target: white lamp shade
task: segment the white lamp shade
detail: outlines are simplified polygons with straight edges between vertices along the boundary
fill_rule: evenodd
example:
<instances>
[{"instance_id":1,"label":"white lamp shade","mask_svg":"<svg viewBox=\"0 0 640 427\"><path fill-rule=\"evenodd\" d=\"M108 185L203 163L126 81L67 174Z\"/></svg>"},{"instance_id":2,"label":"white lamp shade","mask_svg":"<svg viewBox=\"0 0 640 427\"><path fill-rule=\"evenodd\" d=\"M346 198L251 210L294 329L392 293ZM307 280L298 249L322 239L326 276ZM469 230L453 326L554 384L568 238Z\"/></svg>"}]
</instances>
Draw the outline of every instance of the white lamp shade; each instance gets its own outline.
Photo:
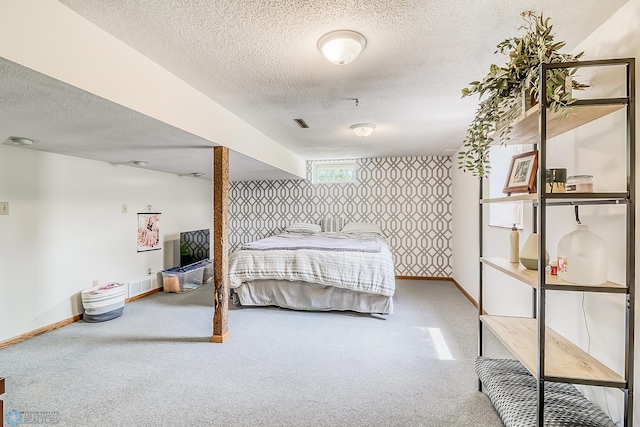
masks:
<instances>
[{"instance_id":1,"label":"white lamp shade","mask_svg":"<svg viewBox=\"0 0 640 427\"><path fill-rule=\"evenodd\" d=\"M356 59L366 45L366 40L363 35L354 31L346 30L341 30L328 33L321 37L318 43L318 48L329 61L338 65L344 65L348 64Z\"/></svg>"},{"instance_id":2,"label":"white lamp shade","mask_svg":"<svg viewBox=\"0 0 640 427\"><path fill-rule=\"evenodd\" d=\"M375 124L369 123L358 123L360 124L355 124L351 126L351 128L355 134L361 137L365 137L370 135L376 127Z\"/></svg>"}]
</instances>

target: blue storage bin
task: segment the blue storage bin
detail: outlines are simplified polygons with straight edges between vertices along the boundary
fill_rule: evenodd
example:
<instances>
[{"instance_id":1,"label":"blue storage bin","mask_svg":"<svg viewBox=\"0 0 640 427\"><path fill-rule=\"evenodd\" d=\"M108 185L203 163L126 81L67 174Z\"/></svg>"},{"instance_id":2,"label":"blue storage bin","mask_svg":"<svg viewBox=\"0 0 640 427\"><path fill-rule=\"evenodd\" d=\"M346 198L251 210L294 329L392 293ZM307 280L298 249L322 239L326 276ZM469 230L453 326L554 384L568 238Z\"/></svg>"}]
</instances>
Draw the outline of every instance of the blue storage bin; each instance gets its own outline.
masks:
<instances>
[{"instance_id":1,"label":"blue storage bin","mask_svg":"<svg viewBox=\"0 0 640 427\"><path fill-rule=\"evenodd\" d=\"M163 279L163 291L170 293L181 293L188 292L202 286L205 268L209 266L212 263L209 261L202 261L183 267L175 267L168 269L162 271Z\"/></svg>"}]
</instances>

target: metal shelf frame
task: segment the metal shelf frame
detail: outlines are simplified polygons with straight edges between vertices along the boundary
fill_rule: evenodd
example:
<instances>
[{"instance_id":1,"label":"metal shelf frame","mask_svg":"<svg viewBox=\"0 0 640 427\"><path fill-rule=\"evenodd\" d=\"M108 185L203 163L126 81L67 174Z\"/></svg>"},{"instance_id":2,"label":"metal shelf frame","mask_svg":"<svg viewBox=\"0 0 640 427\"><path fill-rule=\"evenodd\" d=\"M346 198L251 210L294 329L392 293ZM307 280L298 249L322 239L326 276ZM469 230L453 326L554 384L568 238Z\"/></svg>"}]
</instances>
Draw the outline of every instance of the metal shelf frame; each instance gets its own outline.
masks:
<instances>
[{"instance_id":1,"label":"metal shelf frame","mask_svg":"<svg viewBox=\"0 0 640 427\"><path fill-rule=\"evenodd\" d=\"M539 142L534 146L538 151L537 195L520 196L520 200L531 200L533 208L533 231L538 233L538 283L532 294L533 310L533 317L537 319L537 407L537 427L544 427L544 382L568 382L587 385L620 388L624 393L624 404L623 425L627 427L633 425L634 351L635 288L635 257L636 235L635 214L636 192L636 159L635 58L615 59L558 63L540 65L540 80L539 89L540 107L538 113ZM547 375L545 370L546 334L546 290L587 291L582 287L561 287L546 283L546 268L544 264L546 243L547 207L558 206L604 205L603 204L625 205L626 209L626 275L625 289L614 292L626 294L625 320L624 381L602 381ZM599 105L623 105L626 110L626 191L615 193L545 193L545 178L547 167L547 117L549 112L546 88L546 77L549 70L562 68L573 69L588 67L607 67L610 66L624 66L626 70L626 97L617 97L579 100L573 104L577 107ZM483 262L479 260L478 337L478 355L483 356L483 323L480 317L484 314L483 303ZM479 251L480 259L484 257L483 246L484 232L483 203L490 203L508 201L509 197L496 199L483 199L483 181L481 177L479 188L480 203L479 208ZM482 390L482 383L478 379L478 389ZM605 289L596 292L613 292Z\"/></svg>"}]
</instances>

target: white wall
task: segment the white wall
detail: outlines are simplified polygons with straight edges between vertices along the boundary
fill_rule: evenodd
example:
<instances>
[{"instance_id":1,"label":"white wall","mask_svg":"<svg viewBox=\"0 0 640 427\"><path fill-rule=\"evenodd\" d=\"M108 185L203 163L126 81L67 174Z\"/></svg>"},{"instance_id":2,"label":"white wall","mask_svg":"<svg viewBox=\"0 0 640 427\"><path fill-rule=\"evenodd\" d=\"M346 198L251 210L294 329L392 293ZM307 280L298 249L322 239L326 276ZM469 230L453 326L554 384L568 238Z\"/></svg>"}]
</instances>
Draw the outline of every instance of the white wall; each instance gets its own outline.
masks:
<instances>
[{"instance_id":1,"label":"white wall","mask_svg":"<svg viewBox=\"0 0 640 427\"><path fill-rule=\"evenodd\" d=\"M624 376L624 297L617 295L549 292L547 308L548 324ZM550 141L547 167L567 167L569 175L593 174L595 191L623 191L625 181L624 136L624 112L619 112L594 122ZM474 298L478 298L477 269L478 244L471 241L477 230L477 221L470 223L468 212L472 208L477 210L477 180L461 172L454 165L453 180L453 276ZM632 0L577 47L576 52L585 50L585 59L603 59L621 57L640 57L640 28L637 24L637 18L640 14L640 0ZM625 237L624 206L581 207L581 219L594 232L605 240L609 254L609 280L624 284L624 247ZM492 314L516 315L527 316L531 314L531 289L490 269L486 269L485 309ZM590 82L589 96L618 96L622 94L620 69L594 69L595 74L584 68L579 73L578 80ZM574 228L573 208L550 208L548 219L547 248L553 260L559 239ZM587 397L594 401L620 425L622 418L622 393L617 390L598 388L583 388ZM485 226L485 255L508 257L508 230ZM530 231L531 209L525 206L525 228L521 234L521 245ZM634 410L636 422L640 422L640 404L636 399ZM636 70L636 82L640 77L640 73ZM640 325L636 315L636 328ZM640 377L635 374L636 383ZM640 120L638 110L636 120Z\"/></svg>"},{"instance_id":2,"label":"white wall","mask_svg":"<svg viewBox=\"0 0 640 427\"><path fill-rule=\"evenodd\" d=\"M462 172L457 166L457 161L452 159L452 218L452 258L453 278L478 302L478 283L479 273L478 265L479 245L478 224L479 204L478 206L479 187L478 180L469 173Z\"/></svg>"},{"instance_id":3,"label":"white wall","mask_svg":"<svg viewBox=\"0 0 640 427\"><path fill-rule=\"evenodd\" d=\"M148 267L155 272L177 265L173 245L181 231L212 227L212 185L209 181L128 167L0 145L0 201L9 201L10 215L0 217L0 342L81 313L80 291L91 286L93 281L105 282L125 282L146 277ZM160 224L164 250L138 253L136 245L137 213L148 205L162 213ZM128 204L128 214L121 213L122 204Z\"/></svg>"}]
</instances>

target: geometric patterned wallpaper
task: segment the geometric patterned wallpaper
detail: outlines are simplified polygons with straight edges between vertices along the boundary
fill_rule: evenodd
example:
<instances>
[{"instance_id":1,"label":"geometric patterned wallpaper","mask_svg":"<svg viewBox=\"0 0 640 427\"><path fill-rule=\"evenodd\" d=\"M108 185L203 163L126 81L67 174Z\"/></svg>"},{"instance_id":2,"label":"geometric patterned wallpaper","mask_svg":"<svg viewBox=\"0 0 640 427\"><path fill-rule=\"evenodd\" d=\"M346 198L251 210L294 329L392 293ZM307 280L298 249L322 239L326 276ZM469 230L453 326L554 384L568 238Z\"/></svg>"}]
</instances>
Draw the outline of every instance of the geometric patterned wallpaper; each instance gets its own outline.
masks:
<instances>
[{"instance_id":1,"label":"geometric patterned wallpaper","mask_svg":"<svg viewBox=\"0 0 640 427\"><path fill-rule=\"evenodd\" d=\"M418 156L410 157L367 158L357 160L357 183L313 184L311 180L311 162L307 166L308 180L238 181L230 183L230 215L229 234L231 251L242 244L279 233L288 225L294 222L309 222L319 224L321 219L327 217L343 217L349 222L372 222L378 224L387 237L394 259L396 276L409 276L451 277L452 201L451 191L452 179L450 175L451 158L442 156Z\"/></svg>"}]
</instances>

